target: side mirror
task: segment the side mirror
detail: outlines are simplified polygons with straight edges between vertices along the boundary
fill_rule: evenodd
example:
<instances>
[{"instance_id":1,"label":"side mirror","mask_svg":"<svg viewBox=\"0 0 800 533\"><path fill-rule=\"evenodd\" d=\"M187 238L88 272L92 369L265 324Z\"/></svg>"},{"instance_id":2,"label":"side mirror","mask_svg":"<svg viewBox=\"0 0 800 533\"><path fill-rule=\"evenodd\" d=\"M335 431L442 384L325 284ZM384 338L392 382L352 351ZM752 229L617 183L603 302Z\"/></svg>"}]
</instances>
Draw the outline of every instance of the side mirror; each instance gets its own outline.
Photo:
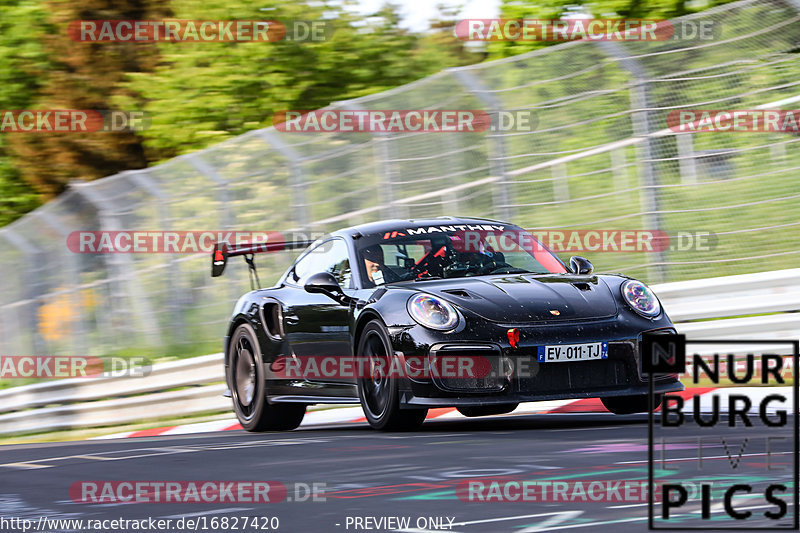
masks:
<instances>
[{"instance_id":1,"label":"side mirror","mask_svg":"<svg viewBox=\"0 0 800 533\"><path fill-rule=\"evenodd\" d=\"M319 293L324 294L339 302L344 303L348 299L334 276L328 272L321 272L312 275L307 278L304 285L304 291L311 293Z\"/></svg>"},{"instance_id":2,"label":"side mirror","mask_svg":"<svg viewBox=\"0 0 800 533\"><path fill-rule=\"evenodd\" d=\"M587 275L593 273L593 266L591 262L587 259L583 257L577 256L572 256L569 262L571 271L575 274L583 275Z\"/></svg>"}]
</instances>

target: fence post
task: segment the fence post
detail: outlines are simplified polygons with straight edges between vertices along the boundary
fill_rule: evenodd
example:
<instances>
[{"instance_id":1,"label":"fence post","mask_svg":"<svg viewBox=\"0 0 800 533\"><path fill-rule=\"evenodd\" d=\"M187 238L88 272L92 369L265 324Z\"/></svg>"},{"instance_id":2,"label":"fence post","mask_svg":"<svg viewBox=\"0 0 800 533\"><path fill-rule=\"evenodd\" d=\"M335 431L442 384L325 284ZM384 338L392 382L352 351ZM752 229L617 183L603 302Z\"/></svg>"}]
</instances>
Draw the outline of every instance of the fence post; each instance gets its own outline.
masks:
<instances>
[{"instance_id":1,"label":"fence post","mask_svg":"<svg viewBox=\"0 0 800 533\"><path fill-rule=\"evenodd\" d=\"M563 202L568 201L570 197L568 177L567 166L563 163L551 166L551 175L553 179L554 196L556 201Z\"/></svg>"},{"instance_id":2,"label":"fence post","mask_svg":"<svg viewBox=\"0 0 800 533\"><path fill-rule=\"evenodd\" d=\"M628 55L620 44L612 41L597 41L597 45L609 56L617 60L622 68L629 72L633 79L631 90L631 104L633 128L634 135L643 139L637 144L638 160L641 178L641 202L644 220L648 230L664 230L659 211L658 193L656 189L657 180L654 168L652 155L653 151L649 111L649 96L647 74L638 61ZM652 264L648 269L649 283L655 283L664 282L666 275L663 252L659 251L649 252Z\"/></svg>"},{"instance_id":3,"label":"fence post","mask_svg":"<svg viewBox=\"0 0 800 533\"><path fill-rule=\"evenodd\" d=\"M32 347L31 355L38 354L46 354L48 349L44 340L39 333L36 306L38 300L44 291L41 281L34 272L39 270L39 261L42 257L41 250L29 242L25 238L8 227L0 229L0 238L4 239L13 247L19 250L25 257L22 267L18 269L24 289L25 297L31 302L24 308L28 311L22 317L15 316L14 321L18 326L20 332L26 327L30 328ZM11 345L10 340L13 331L3 327L4 345ZM10 302L6 302L3 310L8 311L7 306ZM13 355L10 351L5 355ZM12 323L7 319L5 323ZM22 344L18 344L21 349Z\"/></svg>"},{"instance_id":4,"label":"fence post","mask_svg":"<svg viewBox=\"0 0 800 533\"><path fill-rule=\"evenodd\" d=\"M445 215L449 214L457 216L461 215L461 205L458 194L450 194L449 197L443 193L442 198L442 206L448 206L449 213L444 211L440 214ZM438 134L441 135L447 152L456 152L458 148L454 138L455 133L447 132ZM458 176L453 176L448 181L447 186L452 187L457 186L459 182ZM445 168L449 170L455 167L455 165L446 165Z\"/></svg>"},{"instance_id":5,"label":"fence post","mask_svg":"<svg viewBox=\"0 0 800 533\"><path fill-rule=\"evenodd\" d=\"M61 236L62 240L58 248L62 250L62 254L64 258L64 265L71 275L74 285L70 292L72 297L71 300L76 309L80 309L80 317L76 322L75 334L72 339L73 350L79 354L90 354L87 341L88 331L84 320L83 305L80 299L80 292L78 288L80 284L80 269L77 261L74 255L67 247L67 240L69 233L61 222L57 220L53 215L43 209L32 212L33 216L40 218L43 222Z\"/></svg>"},{"instance_id":6,"label":"fence post","mask_svg":"<svg viewBox=\"0 0 800 533\"><path fill-rule=\"evenodd\" d=\"M215 187L218 194L218 201L221 207L222 216L221 217L222 229L228 230L234 227L235 223L235 216L231 210L232 203L228 180L223 177L216 169L205 161L201 156L202 152L183 155L181 157L185 158L194 168L204 176L216 184ZM238 297L236 287L229 282L225 287L228 299L235 302ZM207 278L206 283L212 283L211 279Z\"/></svg>"},{"instance_id":7,"label":"fence post","mask_svg":"<svg viewBox=\"0 0 800 533\"><path fill-rule=\"evenodd\" d=\"M391 159L391 154L390 145L392 137L389 133L377 132L374 138L374 145L373 156L380 167L383 179L384 189L383 199L386 206L386 212L390 218L402 218L408 216L407 210L406 206L395 202L393 181L394 169Z\"/></svg>"},{"instance_id":8,"label":"fence post","mask_svg":"<svg viewBox=\"0 0 800 533\"><path fill-rule=\"evenodd\" d=\"M266 143L277 151L287 159L290 172L290 181L289 185L292 191L292 198L295 216L294 220L299 230L304 231L310 230L310 224L311 222L308 210L308 203L306 185L300 165L303 159L299 153L286 143L277 135L271 131L264 129L258 131L259 137Z\"/></svg>"},{"instance_id":9,"label":"fence post","mask_svg":"<svg viewBox=\"0 0 800 533\"><path fill-rule=\"evenodd\" d=\"M0 299L0 355L10 355L21 352L13 348L12 337L12 332L17 332L17 334L23 330L23 325L17 322L18 318L14 313L10 305L13 299L11 291L8 285L10 282L8 276L0 276L0 298L4 295L10 299L6 300ZM5 232L0 228L0 239L3 239ZM26 258L21 264L28 264L29 262ZM28 325L31 326L36 324L29 320ZM31 327L31 333L35 332L35 327ZM28 269L19 269L21 273ZM20 285L25 286L24 281ZM17 298L17 300L23 300L23 298Z\"/></svg>"},{"instance_id":10,"label":"fence post","mask_svg":"<svg viewBox=\"0 0 800 533\"><path fill-rule=\"evenodd\" d=\"M383 183L382 194L382 200L385 206L388 217L393 218L402 218L408 215L405 206L395 203L394 184L393 178L394 172L391 157L390 143L392 138L391 134L387 132L370 132L373 139L373 157L377 168L379 168ZM333 103L333 105L349 110L359 111L360 109L354 106L351 100L346 100Z\"/></svg>"},{"instance_id":11,"label":"fence post","mask_svg":"<svg viewBox=\"0 0 800 533\"><path fill-rule=\"evenodd\" d=\"M223 229L228 229L234 226L235 222L235 218L231 211L231 204L230 191L228 185L228 181L224 178L210 165L200 156L201 152L183 155L181 157L185 158L193 167L206 177L215 183L220 193L219 201L221 205Z\"/></svg>"},{"instance_id":12,"label":"fence post","mask_svg":"<svg viewBox=\"0 0 800 533\"><path fill-rule=\"evenodd\" d=\"M144 328L146 333L152 336L154 346L162 346L162 341L160 329L154 317L153 311L145 292L140 286L134 265L129 254L123 253L104 254L107 267L112 279L116 278L125 284L127 294L133 313ZM89 183L76 181L70 183L70 189L83 197L96 210L100 226L103 231L120 231L124 230L117 217L108 208L114 204L102 195ZM123 297L121 304L109 311L125 313L127 311ZM114 297L115 303L119 304L119 300Z\"/></svg>"},{"instance_id":13,"label":"fence post","mask_svg":"<svg viewBox=\"0 0 800 533\"><path fill-rule=\"evenodd\" d=\"M621 148L610 151L610 157L615 190L622 191L629 189L629 180L627 170L627 160L625 150L625 148Z\"/></svg>"},{"instance_id":14,"label":"fence post","mask_svg":"<svg viewBox=\"0 0 800 533\"><path fill-rule=\"evenodd\" d=\"M510 204L509 190L510 186L505 163L505 144L501 132L494 133L489 131L488 135L490 143L488 157L490 164L490 172L499 179L492 188L495 216L507 220L512 220L514 211ZM490 109L490 114L493 118L491 125L500 123L499 113L502 109L498 100L483 84L481 80L465 69L461 68L449 69L454 73L455 77L468 92L472 94Z\"/></svg>"},{"instance_id":15,"label":"fence post","mask_svg":"<svg viewBox=\"0 0 800 533\"><path fill-rule=\"evenodd\" d=\"M689 133L675 134L678 154L678 158L681 177L681 183L685 185L693 185L697 183L697 175L694 154L693 134Z\"/></svg>"},{"instance_id":16,"label":"fence post","mask_svg":"<svg viewBox=\"0 0 800 533\"><path fill-rule=\"evenodd\" d=\"M170 296L168 304L173 318L174 327L173 331L177 331L176 342L183 343L187 340L186 324L184 318L185 306L185 293L182 289L180 270L180 262L176 260L175 255L170 253L167 284ZM121 172L141 189L149 194L155 199L156 203L160 226L160 230L165 232L173 230L167 205L169 197L156 183L152 178L148 169Z\"/></svg>"}]
</instances>

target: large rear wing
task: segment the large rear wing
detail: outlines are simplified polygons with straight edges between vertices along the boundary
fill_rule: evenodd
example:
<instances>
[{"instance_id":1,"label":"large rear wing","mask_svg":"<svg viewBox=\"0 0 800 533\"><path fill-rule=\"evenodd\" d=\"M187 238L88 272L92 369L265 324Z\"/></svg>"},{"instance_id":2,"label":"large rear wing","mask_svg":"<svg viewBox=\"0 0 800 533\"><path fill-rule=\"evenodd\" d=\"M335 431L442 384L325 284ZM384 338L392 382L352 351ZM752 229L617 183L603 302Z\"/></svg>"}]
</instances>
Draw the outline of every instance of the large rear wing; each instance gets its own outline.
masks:
<instances>
[{"instance_id":1,"label":"large rear wing","mask_svg":"<svg viewBox=\"0 0 800 533\"><path fill-rule=\"evenodd\" d=\"M288 250L304 249L316 241L306 240L300 241L252 243L233 245L226 242L221 242L215 243L212 253L212 267L211 276L216 277L221 276L226 268L227 262L229 257L244 256L251 270L255 272L255 267L253 263L253 256L258 253L273 252Z\"/></svg>"}]
</instances>

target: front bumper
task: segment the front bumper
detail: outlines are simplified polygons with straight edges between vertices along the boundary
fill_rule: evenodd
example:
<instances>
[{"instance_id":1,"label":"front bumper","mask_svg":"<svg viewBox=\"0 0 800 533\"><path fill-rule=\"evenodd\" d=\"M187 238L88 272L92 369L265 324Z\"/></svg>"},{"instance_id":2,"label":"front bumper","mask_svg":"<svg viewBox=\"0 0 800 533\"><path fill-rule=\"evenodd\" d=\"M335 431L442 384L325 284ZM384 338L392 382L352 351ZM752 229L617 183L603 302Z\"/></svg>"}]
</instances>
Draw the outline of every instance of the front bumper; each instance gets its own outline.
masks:
<instances>
[{"instance_id":1,"label":"front bumper","mask_svg":"<svg viewBox=\"0 0 800 533\"><path fill-rule=\"evenodd\" d=\"M617 320L603 320L595 323L570 324L523 330L519 346L513 349L505 338L507 328L501 325L480 331L476 339L465 338L463 330L457 338L444 339L430 335L431 343L420 343L421 331L396 330L393 335L397 356L404 360L424 358L429 362L442 354L478 356L491 360L492 373L485 379L442 379L435 376L407 379L400 389L401 404L410 407L434 407L502 404L551 400L590 398L649 394L649 376L642 375L640 356L641 333L648 331L675 332L670 323L654 328L627 328ZM600 341L609 343L608 359L598 360L550 363L538 363L536 355L538 346L553 344L571 344ZM680 391L685 388L675 376L657 375L654 384L654 392L659 393Z\"/></svg>"}]
</instances>

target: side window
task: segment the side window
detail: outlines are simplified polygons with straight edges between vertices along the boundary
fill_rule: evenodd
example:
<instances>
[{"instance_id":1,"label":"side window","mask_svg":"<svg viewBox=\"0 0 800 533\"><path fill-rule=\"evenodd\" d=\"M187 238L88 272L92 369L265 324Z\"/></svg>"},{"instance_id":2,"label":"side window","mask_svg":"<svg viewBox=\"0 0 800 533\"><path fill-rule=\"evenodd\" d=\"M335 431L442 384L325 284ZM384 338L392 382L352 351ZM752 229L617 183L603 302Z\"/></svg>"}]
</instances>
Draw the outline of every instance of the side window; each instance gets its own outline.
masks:
<instances>
[{"instance_id":1,"label":"side window","mask_svg":"<svg viewBox=\"0 0 800 533\"><path fill-rule=\"evenodd\" d=\"M296 284L308 276L320 272L328 272L332 274L343 288L350 288L351 274L347 247L344 241L340 239L333 239L320 244L304 256L295 266L290 277Z\"/></svg>"},{"instance_id":2,"label":"side window","mask_svg":"<svg viewBox=\"0 0 800 533\"><path fill-rule=\"evenodd\" d=\"M319 245L310 251L296 263L289 276L292 282L298 283L301 279L315 272L314 268L315 268L314 262L315 256L323 245Z\"/></svg>"},{"instance_id":3,"label":"side window","mask_svg":"<svg viewBox=\"0 0 800 533\"><path fill-rule=\"evenodd\" d=\"M327 270L332 273L339 283L342 288L351 288L351 270L348 257L346 244L340 240L335 241L341 244L341 249L339 254L333 259L337 261ZM336 248L339 245L335 245Z\"/></svg>"}]
</instances>

